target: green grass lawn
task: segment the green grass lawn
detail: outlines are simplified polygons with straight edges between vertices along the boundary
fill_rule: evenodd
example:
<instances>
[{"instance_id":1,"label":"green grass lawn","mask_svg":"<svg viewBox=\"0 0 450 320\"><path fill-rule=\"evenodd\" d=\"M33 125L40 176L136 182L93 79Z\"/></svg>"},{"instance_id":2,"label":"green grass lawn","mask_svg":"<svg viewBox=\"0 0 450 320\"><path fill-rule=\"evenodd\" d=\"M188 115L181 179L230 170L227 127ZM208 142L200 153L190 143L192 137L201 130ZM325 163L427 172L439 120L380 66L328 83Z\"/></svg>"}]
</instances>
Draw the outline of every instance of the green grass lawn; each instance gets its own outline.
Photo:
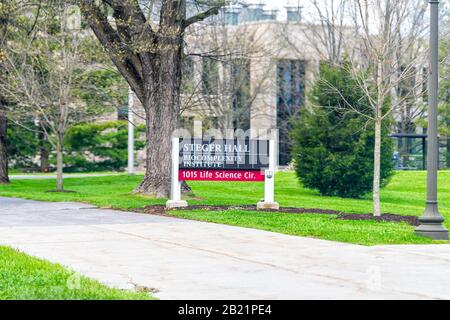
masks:
<instances>
[{"instance_id":1,"label":"green grass lawn","mask_svg":"<svg viewBox=\"0 0 450 320\"><path fill-rule=\"evenodd\" d=\"M317 215L301 215L253 212L233 210L219 212L197 211L175 211L171 214L181 217L255 228L296 235L300 235L367 245L380 244L415 243L431 243L430 240L413 236L414 227L403 223L389 223L385 222L336 220L335 216ZM127 209L141 208L153 204L164 204L166 200L159 200L131 194L132 189L138 184L142 176L117 176L77 178L66 179L66 188L78 192L57 194L44 192L54 188L54 180L14 180L9 186L0 186L0 196L9 196L48 201L77 201L94 204L100 207ZM361 199L350 199L320 196L316 191L303 188L293 172L281 172L276 174L275 199L284 207L295 207L329 209L353 213L370 213L372 204L370 194ZM389 184L382 192L382 212L418 216L423 212L425 204L426 171L411 171L409 172L397 172ZM263 196L263 183L205 182L190 182L196 198L188 199L190 204L227 205L241 205L246 204L255 205ZM446 226L450 228L450 171L440 171L439 176L439 192L440 210L446 219Z\"/></svg>"},{"instance_id":2,"label":"green grass lawn","mask_svg":"<svg viewBox=\"0 0 450 320\"><path fill-rule=\"evenodd\" d=\"M232 225L282 233L292 235L313 237L328 240L360 244L365 245L390 244L420 244L433 243L429 239L418 237L413 234L413 227L405 223L386 222L378 221L360 221L340 220L336 219L337 215L305 214L288 214L268 212L252 212L236 210L213 212L204 210L188 211L177 211L173 214L178 217Z\"/></svg>"},{"instance_id":3,"label":"green grass lawn","mask_svg":"<svg viewBox=\"0 0 450 320\"><path fill-rule=\"evenodd\" d=\"M20 170L16 169L11 169L13 170L9 170L9 178L13 178L17 176L33 176L52 177L56 176L56 172L24 172ZM65 177L70 177L84 175L82 176L97 175L118 175L123 174L122 172L110 171L95 171L91 172L75 172L65 173Z\"/></svg>"},{"instance_id":4,"label":"green grass lawn","mask_svg":"<svg viewBox=\"0 0 450 320\"><path fill-rule=\"evenodd\" d=\"M73 299L82 300L90 300L95 299L110 300L137 299L142 300L151 298L150 294L125 291L109 288L103 285L98 282L76 274L68 270L57 264L53 264L46 261L29 256L7 247L0 246L0 300L42 300L46 299L59 300Z\"/></svg>"}]
</instances>

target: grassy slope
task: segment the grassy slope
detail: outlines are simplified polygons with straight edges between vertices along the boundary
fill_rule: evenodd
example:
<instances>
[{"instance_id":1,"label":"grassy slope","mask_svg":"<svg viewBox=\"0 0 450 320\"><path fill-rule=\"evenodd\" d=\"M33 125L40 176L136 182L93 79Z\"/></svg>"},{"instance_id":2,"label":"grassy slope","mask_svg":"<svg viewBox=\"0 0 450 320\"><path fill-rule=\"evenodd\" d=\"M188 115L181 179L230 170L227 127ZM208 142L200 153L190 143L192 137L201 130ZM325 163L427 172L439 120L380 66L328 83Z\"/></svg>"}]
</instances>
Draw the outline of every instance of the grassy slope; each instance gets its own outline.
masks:
<instances>
[{"instance_id":1,"label":"grassy slope","mask_svg":"<svg viewBox=\"0 0 450 320\"><path fill-rule=\"evenodd\" d=\"M341 221L333 219L333 216L294 215L272 214L252 212L230 211L217 213L194 211L192 212L174 212L177 216L214 222L251 227L290 234L312 236L326 239L365 244L402 243L429 243L429 240L413 236L413 227L405 224L381 223L366 221ZM18 180L7 186L0 186L0 196L13 196L46 201L80 201L94 204L98 206L126 209L144 207L150 204L163 204L165 200L158 200L129 194L138 183L141 176L131 177L123 175L110 177L71 178L66 181L66 188L79 192L63 194L48 193L44 191L54 188L54 180ZM276 177L276 200L283 206L330 209L339 210L352 213L371 213L371 205L370 194L362 199L348 199L321 196L315 191L306 189L301 186L292 172L279 172ZM382 192L382 212L411 215L420 215L424 208L426 172L398 172L387 187ZM190 204L208 204L221 205L254 204L263 197L263 183L254 183L191 182L191 185L197 198L188 200ZM441 213L446 217L446 225L450 228L450 171L444 171L439 173L439 196Z\"/></svg>"},{"instance_id":2,"label":"grassy slope","mask_svg":"<svg viewBox=\"0 0 450 320\"><path fill-rule=\"evenodd\" d=\"M92 299L112 299L116 300L129 299L150 299L151 297L145 293L137 293L108 288L96 281L83 277L78 278L74 273L64 268L59 265L50 263L43 260L32 257L9 248L0 246L0 300L11 299L17 300L20 299L35 300L50 299L54 300L71 299L83 300Z\"/></svg>"}]
</instances>

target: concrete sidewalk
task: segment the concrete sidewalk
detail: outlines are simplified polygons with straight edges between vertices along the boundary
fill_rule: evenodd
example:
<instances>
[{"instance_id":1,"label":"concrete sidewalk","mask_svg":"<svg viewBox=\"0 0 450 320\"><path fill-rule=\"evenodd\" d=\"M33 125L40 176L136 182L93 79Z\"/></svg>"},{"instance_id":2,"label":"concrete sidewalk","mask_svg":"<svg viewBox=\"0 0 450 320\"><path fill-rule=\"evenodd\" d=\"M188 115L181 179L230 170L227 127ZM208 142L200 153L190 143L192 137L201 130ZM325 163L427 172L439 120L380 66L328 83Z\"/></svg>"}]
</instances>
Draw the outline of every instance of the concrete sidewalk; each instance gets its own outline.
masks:
<instances>
[{"instance_id":1,"label":"concrete sidewalk","mask_svg":"<svg viewBox=\"0 0 450 320\"><path fill-rule=\"evenodd\" d=\"M399 246L387 246L367 247L285 235L250 229L163 217L96 209L88 205L73 203L46 203L7 198L0 198L0 244L15 247L29 254L60 263L111 286L133 289L136 285L158 289L156 296L163 299L427 299L450 299L450 245Z\"/></svg>"}]
</instances>

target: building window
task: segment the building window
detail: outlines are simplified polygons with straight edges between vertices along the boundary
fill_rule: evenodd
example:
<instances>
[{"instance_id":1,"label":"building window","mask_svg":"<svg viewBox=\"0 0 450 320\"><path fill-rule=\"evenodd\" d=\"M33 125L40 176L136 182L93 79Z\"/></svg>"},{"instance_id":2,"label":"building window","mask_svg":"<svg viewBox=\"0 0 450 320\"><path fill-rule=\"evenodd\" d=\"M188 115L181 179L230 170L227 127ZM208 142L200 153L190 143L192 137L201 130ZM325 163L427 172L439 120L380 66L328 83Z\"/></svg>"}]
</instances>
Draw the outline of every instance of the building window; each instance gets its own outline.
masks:
<instances>
[{"instance_id":1,"label":"building window","mask_svg":"<svg viewBox=\"0 0 450 320\"><path fill-rule=\"evenodd\" d=\"M249 60L245 59L238 59L234 61L232 68L232 72L233 86L232 90L233 94L232 102L233 110L233 127L236 129L241 129L245 131L250 129L250 107L251 103L250 92L250 64Z\"/></svg>"},{"instance_id":2,"label":"building window","mask_svg":"<svg viewBox=\"0 0 450 320\"><path fill-rule=\"evenodd\" d=\"M408 67L402 66L398 72L402 75L402 79L400 81L397 86L397 95L402 98L408 97L415 99L414 97L410 97L414 94L413 93L416 83L416 74L417 76L416 68L412 67Z\"/></svg>"},{"instance_id":3,"label":"building window","mask_svg":"<svg viewBox=\"0 0 450 320\"><path fill-rule=\"evenodd\" d=\"M117 109L117 116L118 120L124 120L128 121L128 106L124 106Z\"/></svg>"},{"instance_id":4,"label":"building window","mask_svg":"<svg viewBox=\"0 0 450 320\"><path fill-rule=\"evenodd\" d=\"M288 7L286 8L287 12L287 21L290 22L299 22L302 20L302 16L301 13L302 7L292 6L293 7Z\"/></svg>"},{"instance_id":5,"label":"building window","mask_svg":"<svg viewBox=\"0 0 450 320\"><path fill-rule=\"evenodd\" d=\"M183 116L181 117L180 118L180 128L187 130L192 136L194 132L194 117L192 116Z\"/></svg>"},{"instance_id":6,"label":"building window","mask_svg":"<svg viewBox=\"0 0 450 320\"><path fill-rule=\"evenodd\" d=\"M224 12L225 24L232 25L234 25L235 26L239 24L239 17L241 9L238 7L226 7L224 10Z\"/></svg>"},{"instance_id":7,"label":"building window","mask_svg":"<svg viewBox=\"0 0 450 320\"><path fill-rule=\"evenodd\" d=\"M290 164L291 158L292 143L289 136L289 131L291 130L290 119L299 111L300 107L304 105L305 97L305 61L301 60L280 60L277 65L277 125L279 132L279 163L282 165Z\"/></svg>"},{"instance_id":8,"label":"building window","mask_svg":"<svg viewBox=\"0 0 450 320\"><path fill-rule=\"evenodd\" d=\"M219 126L219 118L216 116L212 116L204 118L202 122L203 132L207 131L211 129L217 129Z\"/></svg>"},{"instance_id":9,"label":"building window","mask_svg":"<svg viewBox=\"0 0 450 320\"><path fill-rule=\"evenodd\" d=\"M202 71L202 87L204 95L217 95L218 91L218 64L217 60L211 59L213 58L204 57L202 63L203 66Z\"/></svg>"},{"instance_id":10,"label":"building window","mask_svg":"<svg viewBox=\"0 0 450 320\"><path fill-rule=\"evenodd\" d=\"M424 67L423 66L422 73L422 97L424 102L426 102L428 99L428 83L429 77L428 72L428 68Z\"/></svg>"},{"instance_id":11,"label":"building window","mask_svg":"<svg viewBox=\"0 0 450 320\"><path fill-rule=\"evenodd\" d=\"M262 17L264 13L264 4L262 4L255 3L247 6L246 11L246 18L245 20L250 22L263 20L262 19Z\"/></svg>"},{"instance_id":12,"label":"building window","mask_svg":"<svg viewBox=\"0 0 450 320\"><path fill-rule=\"evenodd\" d=\"M194 75L194 62L191 56L187 56L183 59L182 70L182 84L181 93L184 94L193 94L195 90Z\"/></svg>"}]
</instances>

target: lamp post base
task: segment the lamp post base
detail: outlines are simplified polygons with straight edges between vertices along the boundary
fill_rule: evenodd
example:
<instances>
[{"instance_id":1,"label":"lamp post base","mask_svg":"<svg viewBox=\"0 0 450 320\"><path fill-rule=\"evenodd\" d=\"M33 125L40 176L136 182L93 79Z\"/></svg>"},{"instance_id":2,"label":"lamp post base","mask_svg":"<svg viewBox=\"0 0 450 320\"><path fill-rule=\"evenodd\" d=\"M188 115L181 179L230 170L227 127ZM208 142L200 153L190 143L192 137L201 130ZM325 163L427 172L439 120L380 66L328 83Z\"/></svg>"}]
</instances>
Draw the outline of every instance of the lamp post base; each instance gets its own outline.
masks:
<instances>
[{"instance_id":1,"label":"lamp post base","mask_svg":"<svg viewBox=\"0 0 450 320\"><path fill-rule=\"evenodd\" d=\"M419 236L430 238L434 240L448 240L449 238L448 230L443 226L444 218L440 214L437 207L437 203L433 202L428 202L423 217L422 215L419 219L421 223L420 226L415 229L415 234Z\"/></svg>"},{"instance_id":2,"label":"lamp post base","mask_svg":"<svg viewBox=\"0 0 450 320\"><path fill-rule=\"evenodd\" d=\"M425 237L435 240L449 240L448 230L444 228L442 229L444 230L437 231L435 230L431 231L419 230L419 228L417 228L414 233L418 236Z\"/></svg>"}]
</instances>

